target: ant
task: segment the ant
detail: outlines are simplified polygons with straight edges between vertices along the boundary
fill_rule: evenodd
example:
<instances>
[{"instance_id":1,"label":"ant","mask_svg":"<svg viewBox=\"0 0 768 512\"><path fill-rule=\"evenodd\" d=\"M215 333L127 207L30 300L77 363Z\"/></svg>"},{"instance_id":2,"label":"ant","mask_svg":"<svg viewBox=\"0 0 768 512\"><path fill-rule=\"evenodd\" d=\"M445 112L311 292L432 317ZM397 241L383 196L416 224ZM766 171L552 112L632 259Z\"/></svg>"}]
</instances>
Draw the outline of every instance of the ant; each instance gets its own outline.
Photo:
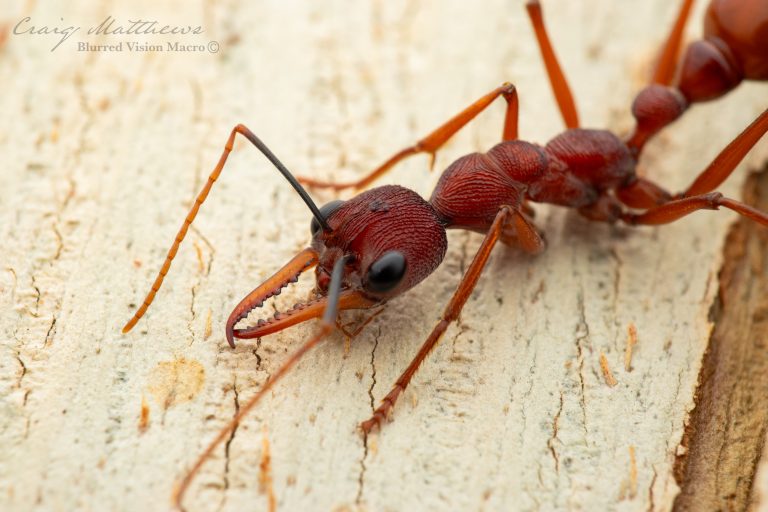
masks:
<instances>
[{"instance_id":1,"label":"ant","mask_svg":"<svg viewBox=\"0 0 768 512\"><path fill-rule=\"evenodd\" d=\"M493 248L499 241L534 255L543 251L547 243L533 221L532 201L573 208L588 220L633 225L657 225L670 223L699 210L726 208L768 227L768 214L714 191L768 130L768 109L762 113L718 155L684 192L675 195L635 172L645 143L684 113L691 104L716 99L734 89L743 80L768 80L768 38L758 30L768 17L768 4L757 0L712 0L706 14L703 39L690 43L678 64L683 32L694 0L683 0L674 25L663 48L651 83L639 92L632 105L635 128L624 140L608 130L580 128L575 102L546 32L540 2L528 0L526 9L533 26L553 92L567 130L543 145L517 140L518 100L516 88L507 82L489 92L415 144L400 151L357 182L333 183L307 178L295 178L265 144L244 125L237 125L231 132L219 160L184 221L147 296L122 332L128 332L146 312L162 283L186 233L226 163L238 133L252 142L291 184L312 212L311 244L236 305L225 325L226 340L234 348L234 339L260 338L314 318L321 318L319 330L290 357L214 439L179 484L174 497L179 507L187 486L208 457L264 395L310 350L322 342L335 329L339 310L371 309L409 290L438 268L447 250L446 229L466 229L486 235L436 326L374 413L359 426L365 435L381 426L418 369L448 328L458 317L479 278ZM346 201L336 200L318 208L301 185L337 190L365 188L405 158L420 153L434 154L457 132L499 97L507 101L502 141L487 152L461 156L443 172L429 201L405 188L391 184L370 189ZM313 298L248 327L236 328L237 324L312 267L317 281Z\"/></svg>"}]
</instances>

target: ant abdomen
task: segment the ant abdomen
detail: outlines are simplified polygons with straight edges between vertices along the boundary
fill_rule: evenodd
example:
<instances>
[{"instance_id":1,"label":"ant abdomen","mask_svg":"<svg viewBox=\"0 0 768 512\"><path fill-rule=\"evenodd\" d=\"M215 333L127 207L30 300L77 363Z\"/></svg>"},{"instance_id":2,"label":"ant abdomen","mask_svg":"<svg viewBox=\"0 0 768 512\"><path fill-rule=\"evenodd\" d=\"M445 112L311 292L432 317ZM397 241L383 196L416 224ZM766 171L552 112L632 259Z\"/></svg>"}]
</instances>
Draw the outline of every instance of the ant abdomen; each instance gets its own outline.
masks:
<instances>
[{"instance_id":1,"label":"ant abdomen","mask_svg":"<svg viewBox=\"0 0 768 512\"><path fill-rule=\"evenodd\" d=\"M715 0L709 4L704 23L704 39L693 43L686 50L682 65L679 89L690 103L710 100L722 96L736 87L744 80L768 80L768 28L768 3L762 0L738 0Z\"/></svg>"},{"instance_id":2,"label":"ant abdomen","mask_svg":"<svg viewBox=\"0 0 768 512\"><path fill-rule=\"evenodd\" d=\"M763 0L715 0L710 3L705 17L704 28L705 39L717 38L726 44L740 66L744 79L755 80L768 80L768 61L766 57L768 53L768 3Z\"/></svg>"},{"instance_id":3,"label":"ant abdomen","mask_svg":"<svg viewBox=\"0 0 768 512\"><path fill-rule=\"evenodd\" d=\"M694 42L688 46L683 61L679 89L689 103L701 102L719 98L738 86L745 77L732 51L721 39L713 38Z\"/></svg>"}]
</instances>

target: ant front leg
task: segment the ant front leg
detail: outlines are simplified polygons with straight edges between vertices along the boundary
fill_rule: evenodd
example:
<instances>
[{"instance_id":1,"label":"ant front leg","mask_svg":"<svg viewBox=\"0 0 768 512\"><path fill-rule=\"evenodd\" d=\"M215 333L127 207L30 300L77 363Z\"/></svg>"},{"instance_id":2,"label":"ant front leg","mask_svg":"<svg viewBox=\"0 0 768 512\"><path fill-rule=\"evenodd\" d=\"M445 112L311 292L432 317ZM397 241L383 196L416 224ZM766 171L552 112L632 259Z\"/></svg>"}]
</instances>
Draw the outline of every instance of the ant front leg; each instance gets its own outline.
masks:
<instances>
[{"instance_id":1,"label":"ant front leg","mask_svg":"<svg viewBox=\"0 0 768 512\"><path fill-rule=\"evenodd\" d=\"M329 286L326 305L318 332L311 339L299 347L270 377L257 393L244 404L239 407L236 414L207 447L178 484L173 494L173 502L176 510L183 510L182 503L186 491L195 476L214 451L237 427L245 417L259 402L299 361L307 353L326 339L329 334L333 331L338 312L344 264L346 260L346 256L336 261L334 265Z\"/></svg>"},{"instance_id":2,"label":"ant front leg","mask_svg":"<svg viewBox=\"0 0 768 512\"><path fill-rule=\"evenodd\" d=\"M388 416L400 394L404 391L421 364L437 344L451 323L456 320L478 281L482 271L486 264L493 248L502 235L504 227L515 213L510 207L503 207L496 216L479 249L446 308L440 320L428 337L417 354L375 411L372 417L361 424L361 429L366 435L381 424Z\"/></svg>"},{"instance_id":3,"label":"ant front leg","mask_svg":"<svg viewBox=\"0 0 768 512\"><path fill-rule=\"evenodd\" d=\"M300 182L310 187L319 188L330 188L334 190L342 190L347 188L362 189L387 172L398 163L408 157L420 153L428 153L431 157L430 169L433 165L436 153L450 138L493 102L498 96L503 96L507 103L503 135L504 141L517 139L518 113L519 109L517 93L513 84L505 83L479 99L414 145L401 150L388 159L382 164L367 175L357 181L344 183L336 183L304 177L298 177Z\"/></svg>"},{"instance_id":4,"label":"ant front leg","mask_svg":"<svg viewBox=\"0 0 768 512\"><path fill-rule=\"evenodd\" d=\"M385 310L385 306L383 304L379 309L370 314L363 320L358 322L354 321L346 324L342 323L340 319L336 319L336 328L340 331L350 340L355 338L377 317ZM353 330L347 329L351 326L355 326Z\"/></svg>"}]
</instances>

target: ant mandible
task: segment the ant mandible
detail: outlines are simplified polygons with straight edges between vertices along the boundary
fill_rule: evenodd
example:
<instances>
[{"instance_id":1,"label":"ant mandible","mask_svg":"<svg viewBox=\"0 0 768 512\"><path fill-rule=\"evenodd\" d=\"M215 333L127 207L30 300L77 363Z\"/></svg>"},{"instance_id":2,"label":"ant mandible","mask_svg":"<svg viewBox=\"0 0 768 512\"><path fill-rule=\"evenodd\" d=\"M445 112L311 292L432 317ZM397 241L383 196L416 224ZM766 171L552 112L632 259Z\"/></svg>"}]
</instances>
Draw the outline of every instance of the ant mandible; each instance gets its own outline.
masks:
<instances>
[{"instance_id":1,"label":"ant mandible","mask_svg":"<svg viewBox=\"0 0 768 512\"><path fill-rule=\"evenodd\" d=\"M244 125L237 125L230 134L221 157L185 219L144 302L122 331L129 332L151 304L189 227L222 170L238 133L246 138L268 158L297 191L312 212L311 245L244 298L232 311L226 325L226 341L261 337L314 318L321 318L320 328L313 337L293 353L210 444L178 486L174 499L178 506L193 477L212 452L252 408L307 352L333 332L339 310L365 309L377 306L417 285L440 265L447 248L446 228L463 229L484 233L485 237L438 322L418 352L371 417L360 425L365 435L382 424L420 366L461 311L476 284L494 246L499 241L535 255L545 249L544 237L532 221L531 201L574 208L589 220L634 225L668 224L696 211L724 207L768 227L768 215L715 191L768 129L768 109L738 135L682 193L674 195L655 183L636 174L637 162L647 141L685 112L691 104L715 99L735 88L742 80L768 80L768 36L760 28L768 19L768 3L758 0L712 0L706 13L703 38L690 44L678 66L683 31L694 0L683 0L677 19L664 46L652 82L637 95L631 110L637 122L632 133L623 140L610 131L580 128L575 103L546 33L539 1L529 0L526 6L561 115L568 129L542 146L517 139L518 101L516 88L508 82L486 94L417 143L398 152L362 179L349 183L331 183L308 178L295 179L269 148ZM443 144L500 96L507 104L502 141L486 153L473 153L460 158L445 170L428 202L411 190L393 185L372 188L346 201L332 201L319 209L299 183L336 190L365 188L403 159L422 152L434 156ZM250 327L236 328L237 323L312 267L316 267L315 297Z\"/></svg>"}]
</instances>

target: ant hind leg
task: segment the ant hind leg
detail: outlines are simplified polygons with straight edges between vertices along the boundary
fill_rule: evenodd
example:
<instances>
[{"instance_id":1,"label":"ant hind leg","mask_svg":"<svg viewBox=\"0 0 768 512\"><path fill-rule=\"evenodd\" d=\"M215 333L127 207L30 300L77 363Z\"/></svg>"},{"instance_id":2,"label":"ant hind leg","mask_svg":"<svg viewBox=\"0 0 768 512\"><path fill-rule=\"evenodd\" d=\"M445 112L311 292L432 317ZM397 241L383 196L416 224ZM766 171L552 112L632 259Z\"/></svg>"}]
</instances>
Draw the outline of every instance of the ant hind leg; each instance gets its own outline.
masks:
<instances>
[{"instance_id":1,"label":"ant hind leg","mask_svg":"<svg viewBox=\"0 0 768 512\"><path fill-rule=\"evenodd\" d=\"M696 211L708 209L715 210L722 206L763 225L768 227L768 213L756 209L744 203L725 197L720 192L709 192L709 193L675 199L639 214L625 213L621 214L621 220L631 225L658 225L671 223Z\"/></svg>"},{"instance_id":2,"label":"ant hind leg","mask_svg":"<svg viewBox=\"0 0 768 512\"><path fill-rule=\"evenodd\" d=\"M674 197L676 199L699 197L711 192L726 180L732 173L745 156L764 135L768 130L768 109L761 114L714 158L704 171L703 170L685 192ZM630 184L616 191L617 198L625 205L631 208L642 209L651 209L662 204L669 203L673 198L667 191L649 180L642 178L638 178Z\"/></svg>"},{"instance_id":3,"label":"ant hind leg","mask_svg":"<svg viewBox=\"0 0 768 512\"><path fill-rule=\"evenodd\" d=\"M683 194L684 198L712 191L727 179L744 157L768 130L768 108L743 131L729 144L720 153L694 181Z\"/></svg>"},{"instance_id":4,"label":"ant hind leg","mask_svg":"<svg viewBox=\"0 0 768 512\"><path fill-rule=\"evenodd\" d=\"M693 4L693 0L683 0L674 25L663 47L653 76L651 82L656 84L668 86L671 84L674 78L681 47L683 34Z\"/></svg>"}]
</instances>

